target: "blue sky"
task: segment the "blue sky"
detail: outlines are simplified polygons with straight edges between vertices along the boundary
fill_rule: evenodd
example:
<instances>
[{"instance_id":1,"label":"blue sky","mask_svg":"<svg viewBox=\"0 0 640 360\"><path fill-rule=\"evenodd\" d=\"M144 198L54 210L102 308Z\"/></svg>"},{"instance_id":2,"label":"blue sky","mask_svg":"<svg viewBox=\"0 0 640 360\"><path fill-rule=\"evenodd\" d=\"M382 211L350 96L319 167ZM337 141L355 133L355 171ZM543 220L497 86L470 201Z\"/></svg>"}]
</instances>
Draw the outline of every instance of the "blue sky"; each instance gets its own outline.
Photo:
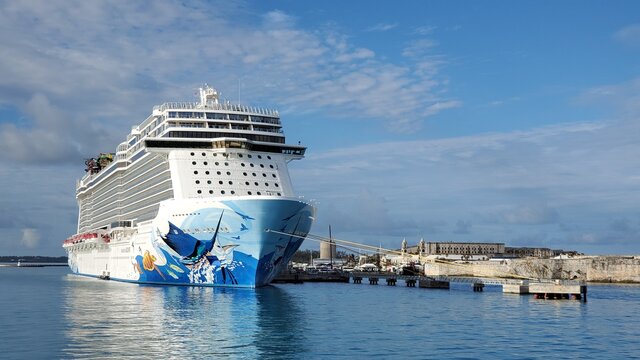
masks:
<instances>
[{"instance_id":1,"label":"blue sky","mask_svg":"<svg viewBox=\"0 0 640 360\"><path fill-rule=\"evenodd\" d=\"M498 241L513 245L573 249L591 254L640 254L640 141L640 6L637 2L555 1L518 2L414 1L375 3L366 1L180 2L93 2L1 1L0 10L0 184L0 254L63 255L60 241L76 231L75 180L83 175L83 159L105 151L113 151L133 124L141 122L156 103L192 99L193 90L205 82L215 85L229 100L279 108L289 142L301 141L309 147L305 160L292 163L290 169L297 192L318 202L318 220L312 232L326 236L329 223L335 237L397 248L401 241Z\"/></svg>"}]
</instances>

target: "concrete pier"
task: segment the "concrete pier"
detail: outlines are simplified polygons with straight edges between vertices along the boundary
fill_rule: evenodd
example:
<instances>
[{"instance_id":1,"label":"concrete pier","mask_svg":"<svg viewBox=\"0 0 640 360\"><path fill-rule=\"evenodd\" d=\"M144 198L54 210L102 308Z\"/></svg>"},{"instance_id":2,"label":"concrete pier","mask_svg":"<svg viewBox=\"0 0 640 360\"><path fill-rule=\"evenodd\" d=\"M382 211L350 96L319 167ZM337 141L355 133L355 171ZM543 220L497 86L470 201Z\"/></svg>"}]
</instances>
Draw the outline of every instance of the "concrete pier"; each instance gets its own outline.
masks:
<instances>
[{"instance_id":1,"label":"concrete pier","mask_svg":"<svg viewBox=\"0 0 640 360\"><path fill-rule=\"evenodd\" d=\"M503 293L522 294L520 295L529 294L529 285L519 284L506 284L502 285L503 289Z\"/></svg>"},{"instance_id":2,"label":"concrete pier","mask_svg":"<svg viewBox=\"0 0 640 360\"><path fill-rule=\"evenodd\" d=\"M450 282L472 284L472 288L474 292L483 292L486 285L502 286L504 293L510 293L523 295L532 294L538 299L572 299L581 300L586 302L587 286L582 282L557 280L530 282L530 280L522 280L498 278L486 278L454 276L444 276L432 277L413 275L400 275L392 273L376 272L356 272L349 275L353 280L353 284L360 284L363 278L368 278L371 285L377 285L380 279L385 279L387 286L395 286L398 280L404 280L407 287L416 287L416 283L421 288L450 289Z\"/></svg>"},{"instance_id":3,"label":"concrete pier","mask_svg":"<svg viewBox=\"0 0 640 360\"><path fill-rule=\"evenodd\" d=\"M447 281L441 281L429 278L421 278L418 283L419 287L422 288L444 289L449 289L451 284Z\"/></svg>"},{"instance_id":4,"label":"concrete pier","mask_svg":"<svg viewBox=\"0 0 640 360\"><path fill-rule=\"evenodd\" d=\"M587 298L587 289L586 285L574 284L567 284L557 281L553 283L529 283L529 293L534 294L535 299L567 299L580 300L586 302Z\"/></svg>"}]
</instances>

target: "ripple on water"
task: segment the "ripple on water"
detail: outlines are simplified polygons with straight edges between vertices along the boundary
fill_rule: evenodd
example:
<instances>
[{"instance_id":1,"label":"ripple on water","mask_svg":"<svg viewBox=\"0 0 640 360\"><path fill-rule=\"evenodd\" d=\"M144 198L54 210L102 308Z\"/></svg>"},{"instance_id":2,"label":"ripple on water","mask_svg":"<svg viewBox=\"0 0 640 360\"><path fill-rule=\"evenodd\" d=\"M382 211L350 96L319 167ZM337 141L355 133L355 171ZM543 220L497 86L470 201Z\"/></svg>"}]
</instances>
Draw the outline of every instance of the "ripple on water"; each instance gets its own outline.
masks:
<instances>
[{"instance_id":1,"label":"ripple on water","mask_svg":"<svg viewBox=\"0 0 640 360\"><path fill-rule=\"evenodd\" d=\"M482 293L473 293L468 286L457 286L449 290L430 290L405 287L402 282L394 287L384 285L324 284L280 285L253 290L245 289L145 286L92 279L69 275L67 269L53 268L16 269L4 268L0 270L1 339L0 354L9 358L219 358L445 358L454 359L491 358L546 358L564 354L569 357L610 358L632 357L640 354L640 346L637 341L637 320L640 315L640 286L590 285L588 302L536 300L532 297L503 294L489 287Z\"/></svg>"}]
</instances>

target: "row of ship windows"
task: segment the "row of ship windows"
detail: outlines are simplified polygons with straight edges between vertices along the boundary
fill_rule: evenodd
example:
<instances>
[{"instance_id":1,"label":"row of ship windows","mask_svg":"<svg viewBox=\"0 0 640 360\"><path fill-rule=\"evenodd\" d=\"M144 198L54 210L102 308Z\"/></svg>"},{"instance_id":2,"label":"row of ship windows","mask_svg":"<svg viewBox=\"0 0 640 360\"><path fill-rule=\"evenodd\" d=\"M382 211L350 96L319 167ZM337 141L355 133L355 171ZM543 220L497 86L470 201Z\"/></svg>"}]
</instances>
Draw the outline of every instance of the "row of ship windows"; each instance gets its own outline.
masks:
<instances>
[{"instance_id":1,"label":"row of ship windows","mask_svg":"<svg viewBox=\"0 0 640 360\"><path fill-rule=\"evenodd\" d=\"M263 135L248 133L233 133L214 131L216 132L190 131L175 131L171 130L161 137L170 138L204 138L208 139L225 137L228 138L240 138L255 141L273 143L284 144L285 140L284 136L275 136Z\"/></svg>"},{"instance_id":2,"label":"row of ship windows","mask_svg":"<svg viewBox=\"0 0 640 360\"><path fill-rule=\"evenodd\" d=\"M221 195L225 195L226 193L226 191L225 190L221 190L220 193ZM232 189L229 193L232 195L234 195L237 193L233 190ZM253 195L253 192L251 191L247 191L246 194L249 195ZM214 194L214 192L213 190L209 190L208 193L212 195ZM259 191L254 194L258 195L262 195L263 194ZM199 194L202 194L202 190L197 190L198 195ZM280 192L276 192L277 196L282 196Z\"/></svg>"},{"instance_id":3,"label":"row of ship windows","mask_svg":"<svg viewBox=\"0 0 640 360\"><path fill-rule=\"evenodd\" d=\"M202 165L207 166L208 164L207 160L202 163ZM218 166L221 164L218 162L214 162L214 165ZM197 165L197 163L196 161L192 161L192 165ZM229 164L228 162L224 162L224 166L229 166ZM255 167L253 163L249 163L250 168L251 167ZM259 164L261 168L264 168L266 166L263 164ZM274 169L274 166L271 164L268 166L272 169ZM246 166L245 163L241 163L241 166L244 167Z\"/></svg>"},{"instance_id":4,"label":"row of ship windows","mask_svg":"<svg viewBox=\"0 0 640 360\"><path fill-rule=\"evenodd\" d=\"M169 122L161 127L160 130L152 132L151 135L154 136L160 132L167 128L173 128L177 127L182 128L198 128L223 129L227 129L265 132L278 133L282 134L284 132L277 127L271 127L255 125L254 124L252 128L250 125L239 125L228 123L218 123L210 122L206 123L174 122Z\"/></svg>"},{"instance_id":5,"label":"row of ship windows","mask_svg":"<svg viewBox=\"0 0 640 360\"><path fill-rule=\"evenodd\" d=\"M239 158L243 158L244 156L243 154L239 153L237 154ZM252 158L253 156L254 155L248 154L247 153L247 158ZM262 155L257 155L258 160L263 158ZM271 156L267 154L266 158L270 160L271 160ZM195 156L195 153L193 152L190 153L191 156ZM202 156L206 156L206 153L204 152L201 153ZM217 153L213 153L213 156L215 157L219 154ZM221 155L224 156L226 155Z\"/></svg>"},{"instance_id":6,"label":"row of ship windows","mask_svg":"<svg viewBox=\"0 0 640 360\"><path fill-rule=\"evenodd\" d=\"M175 118L200 119L204 118L209 119L229 120L244 121L249 121L249 117L247 115L233 114L220 113L216 113L190 112L168 112L168 118ZM254 122L258 122L272 124L280 124L280 121L276 118L252 115L251 116L250 120Z\"/></svg>"},{"instance_id":7,"label":"row of ship windows","mask_svg":"<svg viewBox=\"0 0 640 360\"><path fill-rule=\"evenodd\" d=\"M193 216L200 215L199 211L198 213L194 213L180 214L172 214L173 217L180 216Z\"/></svg>"},{"instance_id":8,"label":"row of ship windows","mask_svg":"<svg viewBox=\"0 0 640 360\"><path fill-rule=\"evenodd\" d=\"M200 180L195 180L195 184L199 185L200 184ZM224 183L224 181L221 180L217 182L220 183L218 184L223 185ZM245 181L245 185L249 186L250 184L250 182L249 181ZM259 182L255 181L254 184L255 186L259 186ZM228 181L229 186L230 185L233 185L233 181ZM268 182L264 182L265 186L268 187L269 185L269 183ZM275 188L276 187L280 187L278 183L274 183ZM212 181L208 179L207 184L212 184Z\"/></svg>"},{"instance_id":9,"label":"row of ship windows","mask_svg":"<svg viewBox=\"0 0 640 360\"><path fill-rule=\"evenodd\" d=\"M228 172L227 170L226 175L231 176L232 174L229 170ZM205 175L210 175L210 171L206 170L208 171L205 171ZM243 176L248 176L248 173L246 172L242 172ZM194 175L198 175L200 173L197 171L198 170L194 171ZM222 175L222 173L221 171L217 171L216 174L218 175ZM255 177L258 175L254 172L252 172L251 175ZM277 176L274 172L272 175L273 178L277 178ZM264 177L268 177L266 173L262 173L263 178Z\"/></svg>"}]
</instances>

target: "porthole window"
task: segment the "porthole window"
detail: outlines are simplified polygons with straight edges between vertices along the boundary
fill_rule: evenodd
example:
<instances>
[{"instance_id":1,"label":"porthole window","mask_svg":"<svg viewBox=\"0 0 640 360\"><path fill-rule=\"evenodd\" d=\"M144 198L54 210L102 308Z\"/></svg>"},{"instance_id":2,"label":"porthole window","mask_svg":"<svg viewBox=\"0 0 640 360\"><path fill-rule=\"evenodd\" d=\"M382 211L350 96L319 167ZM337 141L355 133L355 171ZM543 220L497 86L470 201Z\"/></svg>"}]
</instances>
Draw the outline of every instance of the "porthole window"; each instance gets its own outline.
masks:
<instances>
[{"instance_id":1,"label":"porthole window","mask_svg":"<svg viewBox=\"0 0 640 360\"><path fill-rule=\"evenodd\" d=\"M244 167L246 165L243 163L241 163L241 166Z\"/></svg>"},{"instance_id":2,"label":"porthole window","mask_svg":"<svg viewBox=\"0 0 640 360\"><path fill-rule=\"evenodd\" d=\"M272 170L274 168L274 166L270 164L271 165L269 165Z\"/></svg>"},{"instance_id":3,"label":"porthole window","mask_svg":"<svg viewBox=\"0 0 640 360\"><path fill-rule=\"evenodd\" d=\"M206 153L204 152L203 151L201 155L203 156L206 156Z\"/></svg>"},{"instance_id":4,"label":"porthole window","mask_svg":"<svg viewBox=\"0 0 640 360\"><path fill-rule=\"evenodd\" d=\"M197 190L197 193L200 194L203 192L201 190Z\"/></svg>"},{"instance_id":5,"label":"porthole window","mask_svg":"<svg viewBox=\"0 0 640 360\"><path fill-rule=\"evenodd\" d=\"M209 164L205 161L203 164L204 164L205 166Z\"/></svg>"},{"instance_id":6,"label":"porthole window","mask_svg":"<svg viewBox=\"0 0 640 360\"><path fill-rule=\"evenodd\" d=\"M227 175L231 175L231 172L227 171L226 173Z\"/></svg>"},{"instance_id":7,"label":"porthole window","mask_svg":"<svg viewBox=\"0 0 640 360\"><path fill-rule=\"evenodd\" d=\"M274 184L275 187L279 187L279 184L277 183Z\"/></svg>"},{"instance_id":8,"label":"porthole window","mask_svg":"<svg viewBox=\"0 0 640 360\"><path fill-rule=\"evenodd\" d=\"M218 166L219 164L219 162L215 162L215 165Z\"/></svg>"},{"instance_id":9,"label":"porthole window","mask_svg":"<svg viewBox=\"0 0 640 360\"><path fill-rule=\"evenodd\" d=\"M220 179L219 184L222 185L223 183L222 179L221 181Z\"/></svg>"},{"instance_id":10,"label":"porthole window","mask_svg":"<svg viewBox=\"0 0 640 360\"><path fill-rule=\"evenodd\" d=\"M196 161L194 161L193 160L192 165L196 165Z\"/></svg>"},{"instance_id":11,"label":"porthole window","mask_svg":"<svg viewBox=\"0 0 640 360\"><path fill-rule=\"evenodd\" d=\"M209 194L213 194L213 190L209 190Z\"/></svg>"},{"instance_id":12,"label":"porthole window","mask_svg":"<svg viewBox=\"0 0 640 360\"><path fill-rule=\"evenodd\" d=\"M245 183L245 185L249 186L247 185L251 184L247 181Z\"/></svg>"},{"instance_id":13,"label":"porthole window","mask_svg":"<svg viewBox=\"0 0 640 360\"><path fill-rule=\"evenodd\" d=\"M238 154L239 159L240 158L243 158L243 154Z\"/></svg>"},{"instance_id":14,"label":"porthole window","mask_svg":"<svg viewBox=\"0 0 640 360\"><path fill-rule=\"evenodd\" d=\"M221 175L221 172L219 171L217 171L217 175Z\"/></svg>"},{"instance_id":15,"label":"porthole window","mask_svg":"<svg viewBox=\"0 0 640 360\"><path fill-rule=\"evenodd\" d=\"M195 173L197 176L198 172L199 171L194 171L194 175Z\"/></svg>"},{"instance_id":16,"label":"porthole window","mask_svg":"<svg viewBox=\"0 0 640 360\"><path fill-rule=\"evenodd\" d=\"M267 156L267 159L271 160L271 156Z\"/></svg>"},{"instance_id":17,"label":"porthole window","mask_svg":"<svg viewBox=\"0 0 640 360\"><path fill-rule=\"evenodd\" d=\"M262 159L262 156L260 155L258 155L258 159Z\"/></svg>"},{"instance_id":18,"label":"porthole window","mask_svg":"<svg viewBox=\"0 0 640 360\"><path fill-rule=\"evenodd\" d=\"M217 153L214 153L213 156L216 157L217 155Z\"/></svg>"},{"instance_id":19,"label":"porthole window","mask_svg":"<svg viewBox=\"0 0 640 360\"><path fill-rule=\"evenodd\" d=\"M242 175L247 176L247 173L245 172L242 173L244 174Z\"/></svg>"},{"instance_id":20,"label":"porthole window","mask_svg":"<svg viewBox=\"0 0 640 360\"><path fill-rule=\"evenodd\" d=\"M277 195L280 196L281 196L281 193L278 192Z\"/></svg>"},{"instance_id":21,"label":"porthole window","mask_svg":"<svg viewBox=\"0 0 640 360\"><path fill-rule=\"evenodd\" d=\"M252 158L252 155L250 154L249 153L248 158Z\"/></svg>"},{"instance_id":22,"label":"porthole window","mask_svg":"<svg viewBox=\"0 0 640 360\"><path fill-rule=\"evenodd\" d=\"M255 178L256 174L256 173L252 173L252 174Z\"/></svg>"},{"instance_id":23,"label":"porthole window","mask_svg":"<svg viewBox=\"0 0 640 360\"><path fill-rule=\"evenodd\" d=\"M251 162L250 167L254 167L254 164L252 163Z\"/></svg>"},{"instance_id":24,"label":"porthole window","mask_svg":"<svg viewBox=\"0 0 640 360\"><path fill-rule=\"evenodd\" d=\"M228 185L233 185L233 182L231 181L227 182L230 184Z\"/></svg>"},{"instance_id":25,"label":"porthole window","mask_svg":"<svg viewBox=\"0 0 640 360\"><path fill-rule=\"evenodd\" d=\"M254 182L254 185L257 186L258 186L258 182Z\"/></svg>"},{"instance_id":26,"label":"porthole window","mask_svg":"<svg viewBox=\"0 0 640 360\"><path fill-rule=\"evenodd\" d=\"M269 184L265 182L265 186L268 187L269 185Z\"/></svg>"},{"instance_id":27,"label":"porthole window","mask_svg":"<svg viewBox=\"0 0 640 360\"><path fill-rule=\"evenodd\" d=\"M222 189L221 194L225 194L225 190L223 190Z\"/></svg>"},{"instance_id":28,"label":"porthole window","mask_svg":"<svg viewBox=\"0 0 640 360\"><path fill-rule=\"evenodd\" d=\"M205 171L205 174L208 175L211 173L209 171Z\"/></svg>"},{"instance_id":29,"label":"porthole window","mask_svg":"<svg viewBox=\"0 0 640 360\"><path fill-rule=\"evenodd\" d=\"M252 192L250 191L247 192L248 195L252 195Z\"/></svg>"},{"instance_id":30,"label":"porthole window","mask_svg":"<svg viewBox=\"0 0 640 360\"><path fill-rule=\"evenodd\" d=\"M257 195L261 195L261 192L257 192Z\"/></svg>"},{"instance_id":31,"label":"porthole window","mask_svg":"<svg viewBox=\"0 0 640 360\"><path fill-rule=\"evenodd\" d=\"M232 189L231 194L235 194L235 190L234 192Z\"/></svg>"},{"instance_id":32,"label":"porthole window","mask_svg":"<svg viewBox=\"0 0 640 360\"><path fill-rule=\"evenodd\" d=\"M276 174L272 174L272 177L275 178L276 178Z\"/></svg>"},{"instance_id":33,"label":"porthole window","mask_svg":"<svg viewBox=\"0 0 640 360\"><path fill-rule=\"evenodd\" d=\"M195 181L196 184L200 184L200 181L198 180Z\"/></svg>"},{"instance_id":34,"label":"porthole window","mask_svg":"<svg viewBox=\"0 0 640 360\"><path fill-rule=\"evenodd\" d=\"M211 180L209 180L208 179L207 184L211 184Z\"/></svg>"},{"instance_id":35,"label":"porthole window","mask_svg":"<svg viewBox=\"0 0 640 360\"><path fill-rule=\"evenodd\" d=\"M260 164L260 167L263 168L264 168L264 164Z\"/></svg>"},{"instance_id":36,"label":"porthole window","mask_svg":"<svg viewBox=\"0 0 640 360\"><path fill-rule=\"evenodd\" d=\"M262 173L263 177L266 177L267 176L266 173Z\"/></svg>"},{"instance_id":37,"label":"porthole window","mask_svg":"<svg viewBox=\"0 0 640 360\"><path fill-rule=\"evenodd\" d=\"M193 152L191 152L190 155L193 156L196 154Z\"/></svg>"}]
</instances>

